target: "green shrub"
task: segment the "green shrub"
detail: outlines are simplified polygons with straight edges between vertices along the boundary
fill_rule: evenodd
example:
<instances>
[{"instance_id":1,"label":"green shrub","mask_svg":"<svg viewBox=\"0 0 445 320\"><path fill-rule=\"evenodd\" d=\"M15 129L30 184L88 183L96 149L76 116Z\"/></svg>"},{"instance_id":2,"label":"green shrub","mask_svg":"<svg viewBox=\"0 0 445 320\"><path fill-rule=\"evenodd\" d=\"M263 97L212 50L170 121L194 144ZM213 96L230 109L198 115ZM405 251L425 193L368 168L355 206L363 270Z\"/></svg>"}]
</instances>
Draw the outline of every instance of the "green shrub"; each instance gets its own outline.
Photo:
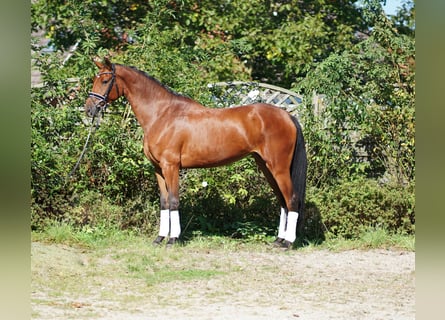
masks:
<instances>
[{"instance_id":1,"label":"green shrub","mask_svg":"<svg viewBox=\"0 0 445 320\"><path fill-rule=\"evenodd\" d=\"M321 189L311 188L308 193L308 200L314 204L320 214L321 220L327 236L340 236L346 238L358 238L362 233L370 228L381 228L393 233L409 234L413 234L415 230L415 203L413 190L412 186L404 188L399 186L385 185L381 185L374 180L361 178L350 181L346 181L342 182L337 185Z\"/></svg>"}]
</instances>

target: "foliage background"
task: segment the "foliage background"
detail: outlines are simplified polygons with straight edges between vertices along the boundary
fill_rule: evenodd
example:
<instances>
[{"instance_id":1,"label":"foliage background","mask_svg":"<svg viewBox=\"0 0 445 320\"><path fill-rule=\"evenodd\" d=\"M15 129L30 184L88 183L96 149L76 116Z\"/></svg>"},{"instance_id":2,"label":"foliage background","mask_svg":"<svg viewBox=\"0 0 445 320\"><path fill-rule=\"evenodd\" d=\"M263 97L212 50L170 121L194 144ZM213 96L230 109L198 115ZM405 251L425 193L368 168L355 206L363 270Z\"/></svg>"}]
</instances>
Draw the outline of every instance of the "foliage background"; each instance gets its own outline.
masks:
<instances>
[{"instance_id":1,"label":"foliage background","mask_svg":"<svg viewBox=\"0 0 445 320\"><path fill-rule=\"evenodd\" d=\"M32 2L31 28L33 32L42 31L49 40L50 50L39 47L39 37L32 36L33 63L41 73L44 86L32 88L31 187L32 229L44 229L52 220L64 221L80 227L106 225L121 228L131 228L147 234L155 233L158 222L158 192L151 164L144 158L142 150L142 132L124 99L115 102L93 136L88 150L76 174L68 178L85 142L89 124L81 108L91 86L91 77L97 72L91 57L110 55L114 62L137 66L175 90L208 106L215 107L208 83L233 80L260 81L289 88L305 96L299 115L304 127L309 163L306 219L302 236L308 240L320 240L332 236L354 238L367 228L382 228L394 233L414 233L415 219L414 187L415 183L415 117L414 100L415 92L414 3L406 0L396 16L386 17L379 1L257 1L171 1L163 0L141 1L39 1ZM229 166L205 170L181 171L181 200L182 222L185 237L198 233L263 238L274 233L278 220L279 206L269 187L250 158ZM322 94L318 112L314 112L313 94ZM73 54L67 59L65 53L71 49Z\"/></svg>"}]
</instances>

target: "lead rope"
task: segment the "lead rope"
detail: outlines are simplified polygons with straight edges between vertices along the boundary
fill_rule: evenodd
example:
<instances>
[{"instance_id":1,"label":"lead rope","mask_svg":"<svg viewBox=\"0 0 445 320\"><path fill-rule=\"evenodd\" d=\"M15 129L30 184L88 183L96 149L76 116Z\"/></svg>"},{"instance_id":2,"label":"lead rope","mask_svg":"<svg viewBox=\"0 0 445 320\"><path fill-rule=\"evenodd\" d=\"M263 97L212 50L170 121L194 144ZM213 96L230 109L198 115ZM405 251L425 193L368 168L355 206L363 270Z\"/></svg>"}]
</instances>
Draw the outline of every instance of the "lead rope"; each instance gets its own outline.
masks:
<instances>
[{"instance_id":1,"label":"lead rope","mask_svg":"<svg viewBox=\"0 0 445 320\"><path fill-rule=\"evenodd\" d=\"M100 123L101 110L100 112L99 110L96 123L95 124L96 116L96 115L93 116L89 130L89 132L81 153L75 165L68 175L66 180L65 182L70 178L71 178L77 169L81 161L87 150L88 145L90 138L92 134L98 127Z\"/></svg>"}]
</instances>

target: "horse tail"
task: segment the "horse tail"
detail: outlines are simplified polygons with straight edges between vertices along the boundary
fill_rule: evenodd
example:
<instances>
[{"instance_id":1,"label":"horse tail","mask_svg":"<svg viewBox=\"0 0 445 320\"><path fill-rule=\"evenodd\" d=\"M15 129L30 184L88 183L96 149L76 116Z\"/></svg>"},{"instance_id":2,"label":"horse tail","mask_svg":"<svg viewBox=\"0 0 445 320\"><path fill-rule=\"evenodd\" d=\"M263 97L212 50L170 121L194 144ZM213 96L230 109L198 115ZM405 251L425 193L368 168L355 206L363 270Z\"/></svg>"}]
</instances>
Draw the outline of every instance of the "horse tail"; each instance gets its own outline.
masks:
<instances>
[{"instance_id":1,"label":"horse tail","mask_svg":"<svg viewBox=\"0 0 445 320\"><path fill-rule=\"evenodd\" d=\"M290 170L291 172L291 177L293 185L294 193L297 197L297 202L296 206L298 209L299 216L298 221L299 221L298 225L302 226L301 222L304 216L305 199L306 189L307 162L307 158L304 138L300 123L297 118L291 115L291 118L295 125L297 129L297 138Z\"/></svg>"}]
</instances>

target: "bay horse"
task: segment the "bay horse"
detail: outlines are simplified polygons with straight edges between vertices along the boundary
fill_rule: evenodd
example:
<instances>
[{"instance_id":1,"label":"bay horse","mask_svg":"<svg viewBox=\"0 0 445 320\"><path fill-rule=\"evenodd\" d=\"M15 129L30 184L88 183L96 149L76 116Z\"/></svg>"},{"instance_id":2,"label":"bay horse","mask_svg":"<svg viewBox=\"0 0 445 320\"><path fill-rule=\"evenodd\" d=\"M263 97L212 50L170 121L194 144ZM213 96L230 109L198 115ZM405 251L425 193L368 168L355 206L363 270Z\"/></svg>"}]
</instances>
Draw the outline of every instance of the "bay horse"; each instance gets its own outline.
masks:
<instances>
[{"instance_id":1,"label":"bay horse","mask_svg":"<svg viewBox=\"0 0 445 320\"><path fill-rule=\"evenodd\" d=\"M274 191L281 205L278 233L273 245L287 249L291 248L296 238L297 222L302 220L305 197L307 164L305 144L301 127L297 119L286 111L270 104L259 103L229 108L208 108L189 98L176 93L149 75L133 67L112 63L107 57L102 61L94 59L99 71L94 78L92 89L85 102L85 110L88 116L93 117L102 111L108 104L122 96L128 100L137 119L144 132L143 146L145 155L153 163L160 192L160 221L159 234L152 244L159 245L168 236L167 246L174 244L181 233L179 210L179 172L181 168L207 168L229 164L251 154Z\"/></svg>"}]
</instances>

